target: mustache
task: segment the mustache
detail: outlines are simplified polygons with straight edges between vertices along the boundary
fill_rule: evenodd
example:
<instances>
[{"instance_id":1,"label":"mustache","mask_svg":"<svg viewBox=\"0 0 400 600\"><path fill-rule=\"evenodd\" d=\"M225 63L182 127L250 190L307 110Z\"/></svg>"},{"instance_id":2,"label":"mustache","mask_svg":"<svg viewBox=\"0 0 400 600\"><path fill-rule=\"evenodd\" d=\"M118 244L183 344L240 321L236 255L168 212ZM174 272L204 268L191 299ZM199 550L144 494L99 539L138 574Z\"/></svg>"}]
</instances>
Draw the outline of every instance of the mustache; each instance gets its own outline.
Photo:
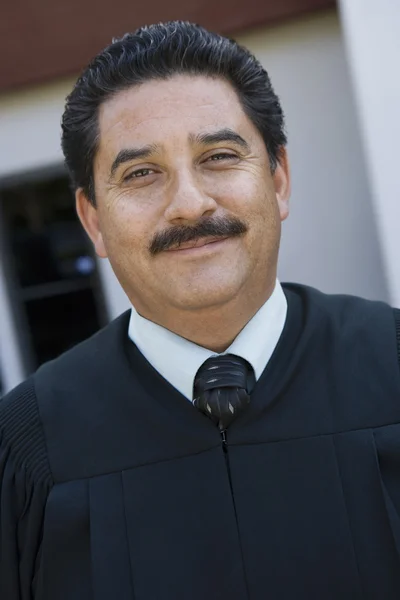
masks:
<instances>
[{"instance_id":1,"label":"mustache","mask_svg":"<svg viewBox=\"0 0 400 600\"><path fill-rule=\"evenodd\" d=\"M237 237L246 233L248 229L245 223L235 217L217 217L212 219L208 218L201 221L197 224L193 226L174 226L156 234L155 235L149 247L150 253L154 256L171 248L179 248L180 244L198 240L205 237L223 238L224 237Z\"/></svg>"}]
</instances>

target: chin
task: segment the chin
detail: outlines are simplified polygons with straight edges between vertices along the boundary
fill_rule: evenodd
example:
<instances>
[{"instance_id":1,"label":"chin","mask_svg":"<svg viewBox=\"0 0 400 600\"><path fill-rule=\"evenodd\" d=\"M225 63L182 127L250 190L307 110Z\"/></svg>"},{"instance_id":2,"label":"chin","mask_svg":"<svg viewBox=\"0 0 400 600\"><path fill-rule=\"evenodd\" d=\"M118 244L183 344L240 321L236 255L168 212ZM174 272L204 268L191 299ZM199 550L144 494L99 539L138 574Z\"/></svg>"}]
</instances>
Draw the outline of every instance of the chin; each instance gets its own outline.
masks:
<instances>
[{"instance_id":1,"label":"chin","mask_svg":"<svg viewBox=\"0 0 400 600\"><path fill-rule=\"evenodd\" d=\"M203 310L228 304L231 301L237 296L239 290L239 286L228 286L224 288L219 285L214 287L209 285L201 289L192 290L181 293L176 293L172 301L176 308L183 310Z\"/></svg>"}]
</instances>

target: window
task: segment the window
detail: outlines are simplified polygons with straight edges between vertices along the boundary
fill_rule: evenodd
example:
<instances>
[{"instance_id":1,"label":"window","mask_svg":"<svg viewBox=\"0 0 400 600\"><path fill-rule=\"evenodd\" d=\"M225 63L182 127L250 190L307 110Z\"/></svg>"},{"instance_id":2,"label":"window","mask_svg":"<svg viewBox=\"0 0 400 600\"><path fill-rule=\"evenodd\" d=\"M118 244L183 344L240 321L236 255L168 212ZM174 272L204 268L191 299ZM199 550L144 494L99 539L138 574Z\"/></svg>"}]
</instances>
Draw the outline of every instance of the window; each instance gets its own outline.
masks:
<instances>
[{"instance_id":1,"label":"window","mask_svg":"<svg viewBox=\"0 0 400 600\"><path fill-rule=\"evenodd\" d=\"M65 173L30 182L10 185L0 191L0 198L4 224L8 279L8 284L21 335L20 342L28 371L32 371L45 361L53 358L92 334L107 322L107 318L93 250L89 241L77 218L74 201Z\"/></svg>"}]
</instances>

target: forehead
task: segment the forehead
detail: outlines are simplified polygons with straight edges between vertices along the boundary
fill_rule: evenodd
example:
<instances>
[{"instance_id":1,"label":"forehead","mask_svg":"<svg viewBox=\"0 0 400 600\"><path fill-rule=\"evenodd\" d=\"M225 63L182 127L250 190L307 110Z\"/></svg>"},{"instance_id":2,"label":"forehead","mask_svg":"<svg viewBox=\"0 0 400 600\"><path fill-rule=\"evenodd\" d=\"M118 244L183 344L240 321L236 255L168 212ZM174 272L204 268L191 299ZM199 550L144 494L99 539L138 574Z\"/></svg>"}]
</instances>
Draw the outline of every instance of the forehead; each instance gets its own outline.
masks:
<instances>
[{"instance_id":1,"label":"forehead","mask_svg":"<svg viewBox=\"0 0 400 600\"><path fill-rule=\"evenodd\" d=\"M179 75L166 80L150 81L117 93L100 107L99 116L100 144L99 153L114 151L130 143L156 144L165 145L177 138L219 128L228 127L240 133L246 133L246 128L251 130L255 128L244 113L234 88L224 79L195 76Z\"/></svg>"}]
</instances>

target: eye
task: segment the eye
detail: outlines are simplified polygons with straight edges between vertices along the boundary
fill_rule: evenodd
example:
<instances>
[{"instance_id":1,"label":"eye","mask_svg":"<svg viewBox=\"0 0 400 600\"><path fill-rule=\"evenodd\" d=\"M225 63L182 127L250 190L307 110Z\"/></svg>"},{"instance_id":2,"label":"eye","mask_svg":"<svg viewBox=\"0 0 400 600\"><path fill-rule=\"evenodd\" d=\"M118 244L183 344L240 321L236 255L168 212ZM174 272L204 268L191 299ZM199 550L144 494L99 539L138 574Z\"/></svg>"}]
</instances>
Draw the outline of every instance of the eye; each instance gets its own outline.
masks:
<instances>
[{"instance_id":1,"label":"eye","mask_svg":"<svg viewBox=\"0 0 400 600\"><path fill-rule=\"evenodd\" d=\"M143 168L134 171L129 174L125 177L124 176L124 181L130 181L128 180L143 178L149 175L154 173L154 170L147 168Z\"/></svg>"},{"instance_id":2,"label":"eye","mask_svg":"<svg viewBox=\"0 0 400 600\"><path fill-rule=\"evenodd\" d=\"M235 159L238 157L234 154L226 153L218 153L209 157L207 160L213 162L220 162L226 160Z\"/></svg>"}]
</instances>

